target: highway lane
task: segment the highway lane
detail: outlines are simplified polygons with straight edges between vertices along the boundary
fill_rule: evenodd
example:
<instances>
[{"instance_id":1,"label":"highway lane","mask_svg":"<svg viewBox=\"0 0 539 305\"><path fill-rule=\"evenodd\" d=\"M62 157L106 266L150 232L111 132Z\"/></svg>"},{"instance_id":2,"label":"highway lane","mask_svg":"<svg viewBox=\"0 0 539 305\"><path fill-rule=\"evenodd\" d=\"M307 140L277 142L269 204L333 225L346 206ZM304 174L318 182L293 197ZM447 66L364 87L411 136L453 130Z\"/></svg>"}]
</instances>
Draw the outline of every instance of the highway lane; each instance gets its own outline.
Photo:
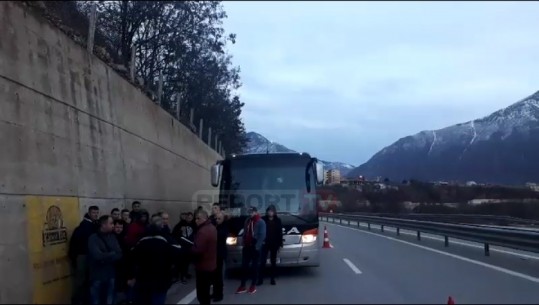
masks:
<instances>
[{"instance_id":1,"label":"highway lane","mask_svg":"<svg viewBox=\"0 0 539 305\"><path fill-rule=\"evenodd\" d=\"M480 249L456 245L445 249L438 240L428 240L414 241L411 236L397 237L389 232L385 233L385 237L372 232L327 224L331 242L334 247L330 249L322 249L322 265L317 268L291 269L281 269L276 286L262 285L254 295L245 294L239 295L233 294L240 281L236 278L226 278L224 304L283 303L313 304L330 303L433 303L445 304L450 294L458 304L469 303L499 304L504 303L526 303L537 304L539 300L539 278L533 276L539 268L537 260L526 260L507 254L494 255L484 258ZM193 293L190 298L186 296L193 288L186 288L176 295L169 294L169 301L197 304ZM526 277L519 277L504 271L513 268ZM473 262L479 262L496 268L487 267ZM500 265L507 269L496 270ZM523 272L524 267L529 268L527 273ZM457 258L462 257L471 261Z\"/></svg>"},{"instance_id":2,"label":"highway lane","mask_svg":"<svg viewBox=\"0 0 539 305\"><path fill-rule=\"evenodd\" d=\"M331 239L337 252L343 251L342 255L348 255L350 260L355 261L362 266L364 276L372 275L369 281L381 285L392 287L391 292L401 298L403 303L439 303L440 299L452 295L458 303L532 303L536 304L539 300L539 279L528 275L529 279L509 274L468 261L459 259L454 256L444 255L445 252L422 245L418 246L421 242L413 243L409 241L399 242L394 237L385 238L373 233L331 225L327 226L333 233ZM376 303L384 302L377 297L369 300ZM461 247L468 251L472 254L472 248ZM471 259L465 255L461 252L461 257ZM521 261L513 256L515 262ZM353 237L356 242L349 242Z\"/></svg>"}]
</instances>

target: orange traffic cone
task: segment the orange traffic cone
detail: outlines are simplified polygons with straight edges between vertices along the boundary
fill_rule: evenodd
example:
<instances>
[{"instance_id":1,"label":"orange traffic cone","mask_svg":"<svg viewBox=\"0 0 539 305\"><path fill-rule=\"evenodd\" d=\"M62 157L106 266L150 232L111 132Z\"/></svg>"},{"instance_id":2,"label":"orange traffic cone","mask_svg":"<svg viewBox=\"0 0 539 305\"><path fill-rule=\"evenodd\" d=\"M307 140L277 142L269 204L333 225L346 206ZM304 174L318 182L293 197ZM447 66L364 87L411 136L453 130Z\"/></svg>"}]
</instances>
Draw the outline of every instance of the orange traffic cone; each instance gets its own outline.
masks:
<instances>
[{"instance_id":1,"label":"orange traffic cone","mask_svg":"<svg viewBox=\"0 0 539 305\"><path fill-rule=\"evenodd\" d=\"M331 246L329 242L329 239L327 229L325 225L324 230L324 237L323 248L331 248Z\"/></svg>"},{"instance_id":2,"label":"orange traffic cone","mask_svg":"<svg viewBox=\"0 0 539 305\"><path fill-rule=\"evenodd\" d=\"M450 296L449 296L447 304L450 305L454 305L455 303L452 297Z\"/></svg>"}]
</instances>

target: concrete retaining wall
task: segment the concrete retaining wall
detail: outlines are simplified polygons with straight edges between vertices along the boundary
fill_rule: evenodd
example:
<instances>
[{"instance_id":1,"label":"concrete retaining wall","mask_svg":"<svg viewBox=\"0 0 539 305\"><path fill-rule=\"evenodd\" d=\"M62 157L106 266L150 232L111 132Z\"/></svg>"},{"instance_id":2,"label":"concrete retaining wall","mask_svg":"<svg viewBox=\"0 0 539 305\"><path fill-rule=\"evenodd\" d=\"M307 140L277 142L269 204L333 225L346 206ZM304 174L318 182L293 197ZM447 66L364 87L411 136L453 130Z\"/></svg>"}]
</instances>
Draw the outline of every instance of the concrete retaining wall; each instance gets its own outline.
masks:
<instances>
[{"instance_id":1,"label":"concrete retaining wall","mask_svg":"<svg viewBox=\"0 0 539 305\"><path fill-rule=\"evenodd\" d=\"M192 202L193 192L211 189L209 167L221 157L191 132L98 59L86 51L42 18L25 11L20 5L10 2L0 2L0 209L0 274L6 275L0 279L0 303L56 303L69 302L70 286L70 270L66 258L67 242L74 228L89 205L98 205L107 214L114 207L129 207L132 200L139 200L151 213L163 208L169 211L174 222L181 210L192 210L200 203Z\"/></svg>"}]
</instances>

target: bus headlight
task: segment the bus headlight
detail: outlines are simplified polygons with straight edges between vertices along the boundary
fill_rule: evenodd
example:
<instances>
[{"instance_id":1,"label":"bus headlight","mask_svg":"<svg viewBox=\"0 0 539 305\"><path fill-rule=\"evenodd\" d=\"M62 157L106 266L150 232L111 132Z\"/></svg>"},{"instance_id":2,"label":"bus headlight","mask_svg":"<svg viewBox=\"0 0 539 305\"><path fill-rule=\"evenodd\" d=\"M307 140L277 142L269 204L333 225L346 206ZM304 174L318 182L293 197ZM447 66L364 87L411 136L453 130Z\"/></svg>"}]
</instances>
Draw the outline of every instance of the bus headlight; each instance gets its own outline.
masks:
<instances>
[{"instance_id":1,"label":"bus headlight","mask_svg":"<svg viewBox=\"0 0 539 305\"><path fill-rule=\"evenodd\" d=\"M308 230L303 233L301 237L302 244L303 243L312 243L316 241L318 234L318 229L316 228L314 229Z\"/></svg>"},{"instance_id":2,"label":"bus headlight","mask_svg":"<svg viewBox=\"0 0 539 305\"><path fill-rule=\"evenodd\" d=\"M237 243L237 237L227 237L226 242L227 245L236 245Z\"/></svg>"},{"instance_id":3,"label":"bus headlight","mask_svg":"<svg viewBox=\"0 0 539 305\"><path fill-rule=\"evenodd\" d=\"M302 235L302 239L301 237L302 243L311 243L316 241L316 235L309 234L307 235Z\"/></svg>"}]
</instances>

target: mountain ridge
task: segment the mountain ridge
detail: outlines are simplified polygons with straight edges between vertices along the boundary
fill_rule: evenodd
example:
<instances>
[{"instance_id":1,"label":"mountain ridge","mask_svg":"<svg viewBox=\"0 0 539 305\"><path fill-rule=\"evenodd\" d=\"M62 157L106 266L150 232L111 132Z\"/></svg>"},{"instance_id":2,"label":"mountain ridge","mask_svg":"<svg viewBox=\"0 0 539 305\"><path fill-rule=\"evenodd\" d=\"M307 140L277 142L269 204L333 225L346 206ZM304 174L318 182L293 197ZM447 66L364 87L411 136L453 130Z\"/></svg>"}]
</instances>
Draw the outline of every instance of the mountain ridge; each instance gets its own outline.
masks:
<instances>
[{"instance_id":1,"label":"mountain ridge","mask_svg":"<svg viewBox=\"0 0 539 305\"><path fill-rule=\"evenodd\" d=\"M269 140L260 134L252 131L247 133L247 137L248 141L247 148L242 152L246 154L261 153L293 153L298 152L276 142L269 141ZM340 162L335 162L319 160L324 166L324 169L338 169L343 177L349 173L355 166L346 163Z\"/></svg>"},{"instance_id":2,"label":"mountain ridge","mask_svg":"<svg viewBox=\"0 0 539 305\"><path fill-rule=\"evenodd\" d=\"M465 181L470 180L488 183L520 184L532 181L539 181L539 162L535 156L539 156L539 90L533 94L510 105L481 118L435 130L426 130L400 139L376 153L366 162L349 172L348 176L363 175L367 177L378 176L387 176L394 179L447 180Z\"/></svg>"}]
</instances>

